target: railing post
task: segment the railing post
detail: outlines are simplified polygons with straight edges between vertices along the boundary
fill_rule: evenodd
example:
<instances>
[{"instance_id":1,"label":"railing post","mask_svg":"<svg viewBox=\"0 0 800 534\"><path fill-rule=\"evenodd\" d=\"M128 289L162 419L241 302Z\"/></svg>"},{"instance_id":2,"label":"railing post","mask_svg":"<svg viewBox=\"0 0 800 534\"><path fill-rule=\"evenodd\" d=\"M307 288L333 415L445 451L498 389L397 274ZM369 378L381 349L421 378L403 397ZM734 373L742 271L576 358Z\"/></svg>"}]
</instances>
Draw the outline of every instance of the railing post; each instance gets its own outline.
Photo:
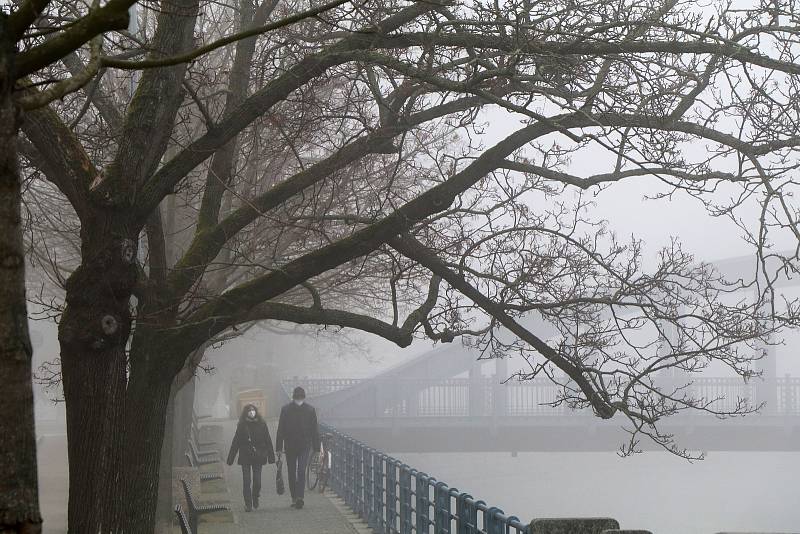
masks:
<instances>
[{"instance_id":1,"label":"railing post","mask_svg":"<svg viewBox=\"0 0 800 534\"><path fill-rule=\"evenodd\" d=\"M429 517L429 510L430 502L428 489L430 477L425 473L417 472L416 477L416 534L427 534L430 522Z\"/></svg>"},{"instance_id":2,"label":"railing post","mask_svg":"<svg viewBox=\"0 0 800 534\"><path fill-rule=\"evenodd\" d=\"M332 442L329 444L331 457L331 462L330 483L331 489L341 496L342 493L342 487L340 483L341 458L342 454L341 453L340 438L337 434L333 434Z\"/></svg>"},{"instance_id":3,"label":"railing post","mask_svg":"<svg viewBox=\"0 0 800 534\"><path fill-rule=\"evenodd\" d=\"M484 524L484 531L488 534L503 534L503 523L499 520L498 514L503 514L502 510L496 507L491 507L483 514Z\"/></svg>"},{"instance_id":4,"label":"railing post","mask_svg":"<svg viewBox=\"0 0 800 534\"><path fill-rule=\"evenodd\" d=\"M400 534L412 534L412 477L411 468L405 464L400 465Z\"/></svg>"},{"instance_id":5,"label":"railing post","mask_svg":"<svg viewBox=\"0 0 800 534\"><path fill-rule=\"evenodd\" d=\"M456 504L457 508L456 512L457 518L457 534L471 534L477 531L477 509L471 495L464 493L460 493L457 497Z\"/></svg>"},{"instance_id":6,"label":"railing post","mask_svg":"<svg viewBox=\"0 0 800 534\"><path fill-rule=\"evenodd\" d=\"M397 461L392 458L386 458L386 526L387 524L386 532L394 532L398 530L399 526L397 523L398 515L398 511L397 506L398 502L397 495L397 473L398 465Z\"/></svg>"},{"instance_id":7,"label":"railing post","mask_svg":"<svg viewBox=\"0 0 800 534\"><path fill-rule=\"evenodd\" d=\"M445 483L440 481L435 484L434 489L434 534L450 534L451 530L450 527L451 503L449 487Z\"/></svg>"},{"instance_id":8,"label":"railing post","mask_svg":"<svg viewBox=\"0 0 800 534\"><path fill-rule=\"evenodd\" d=\"M373 522L371 526L375 530L382 531L384 526L383 511L384 505L383 460L383 455L376 452L373 456L372 460L373 464L373 490L372 488L373 503L372 507L373 511Z\"/></svg>"},{"instance_id":9,"label":"railing post","mask_svg":"<svg viewBox=\"0 0 800 534\"><path fill-rule=\"evenodd\" d=\"M346 477L346 501L352 510L356 510L355 485L355 442L351 439L347 439L346 458L347 458Z\"/></svg>"},{"instance_id":10,"label":"railing post","mask_svg":"<svg viewBox=\"0 0 800 534\"><path fill-rule=\"evenodd\" d=\"M364 512L362 516L371 527L373 527L374 517L373 500L374 478L373 463L376 450L364 446L363 456L364 488Z\"/></svg>"},{"instance_id":11,"label":"railing post","mask_svg":"<svg viewBox=\"0 0 800 534\"><path fill-rule=\"evenodd\" d=\"M364 448L360 443L356 443L355 459L355 491L356 505L353 509L356 513L362 517L365 517L364 494Z\"/></svg>"}]
</instances>

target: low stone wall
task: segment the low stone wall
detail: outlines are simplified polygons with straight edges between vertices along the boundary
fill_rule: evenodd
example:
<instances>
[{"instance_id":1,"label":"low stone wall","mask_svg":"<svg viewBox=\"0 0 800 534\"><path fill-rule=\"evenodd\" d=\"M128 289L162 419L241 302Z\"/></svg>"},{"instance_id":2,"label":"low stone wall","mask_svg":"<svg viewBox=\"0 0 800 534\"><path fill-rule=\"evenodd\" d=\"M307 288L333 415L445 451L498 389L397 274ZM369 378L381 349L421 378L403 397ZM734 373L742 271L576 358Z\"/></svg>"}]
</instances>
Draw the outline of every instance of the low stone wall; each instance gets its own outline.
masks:
<instances>
[{"instance_id":1,"label":"low stone wall","mask_svg":"<svg viewBox=\"0 0 800 534\"><path fill-rule=\"evenodd\" d=\"M611 518L541 518L537 519L533 519L530 524L530 534L602 534L606 531L618 531L620 525L615 519Z\"/></svg>"}]
</instances>

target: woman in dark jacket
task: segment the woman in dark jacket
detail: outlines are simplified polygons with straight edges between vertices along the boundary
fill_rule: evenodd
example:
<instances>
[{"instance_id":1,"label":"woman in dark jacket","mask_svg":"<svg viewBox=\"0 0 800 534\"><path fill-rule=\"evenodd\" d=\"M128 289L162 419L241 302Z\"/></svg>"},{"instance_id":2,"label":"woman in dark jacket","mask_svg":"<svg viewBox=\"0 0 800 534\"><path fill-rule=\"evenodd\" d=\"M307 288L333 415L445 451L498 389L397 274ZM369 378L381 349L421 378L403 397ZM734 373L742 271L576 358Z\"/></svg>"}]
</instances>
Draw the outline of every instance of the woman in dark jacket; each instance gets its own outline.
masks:
<instances>
[{"instance_id":1,"label":"woman in dark jacket","mask_svg":"<svg viewBox=\"0 0 800 534\"><path fill-rule=\"evenodd\" d=\"M254 405L248 404L244 408L240 417L227 460L228 465L232 465L237 453L239 457L238 464L242 466L243 478L243 494L246 511L250 511L254 508L258 508L261 485L261 478L262 466L266 463L275 464L275 456L272 441L267 426Z\"/></svg>"}]
</instances>

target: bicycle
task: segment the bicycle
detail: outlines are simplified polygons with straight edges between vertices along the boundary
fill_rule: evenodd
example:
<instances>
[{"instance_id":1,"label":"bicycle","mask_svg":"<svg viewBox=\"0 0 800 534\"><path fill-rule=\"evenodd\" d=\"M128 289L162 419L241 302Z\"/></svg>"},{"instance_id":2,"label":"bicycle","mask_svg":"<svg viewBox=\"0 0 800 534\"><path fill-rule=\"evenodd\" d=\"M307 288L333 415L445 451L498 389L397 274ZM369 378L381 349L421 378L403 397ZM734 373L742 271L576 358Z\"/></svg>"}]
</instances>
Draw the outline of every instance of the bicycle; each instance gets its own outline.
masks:
<instances>
[{"instance_id":1,"label":"bicycle","mask_svg":"<svg viewBox=\"0 0 800 534\"><path fill-rule=\"evenodd\" d=\"M306 471L306 485L309 490L313 490L319 486L319 492L322 493L326 488L330 474L331 466L331 462L330 441L331 435L327 434L322 436L321 450L317 462L309 462Z\"/></svg>"}]
</instances>

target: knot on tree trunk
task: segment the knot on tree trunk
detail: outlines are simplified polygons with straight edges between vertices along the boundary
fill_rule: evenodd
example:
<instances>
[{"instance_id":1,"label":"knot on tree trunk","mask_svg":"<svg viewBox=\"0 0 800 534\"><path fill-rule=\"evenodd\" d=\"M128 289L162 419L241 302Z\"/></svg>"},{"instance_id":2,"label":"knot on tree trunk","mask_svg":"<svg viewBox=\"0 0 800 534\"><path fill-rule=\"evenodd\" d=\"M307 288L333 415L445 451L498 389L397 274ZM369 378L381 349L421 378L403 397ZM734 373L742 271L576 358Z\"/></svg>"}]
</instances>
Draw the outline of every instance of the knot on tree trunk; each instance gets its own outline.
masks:
<instances>
[{"instance_id":1,"label":"knot on tree trunk","mask_svg":"<svg viewBox=\"0 0 800 534\"><path fill-rule=\"evenodd\" d=\"M127 238L121 240L120 245L120 258L124 264L129 265L133 263L136 257L137 249L136 243L132 240Z\"/></svg>"},{"instance_id":2,"label":"knot on tree trunk","mask_svg":"<svg viewBox=\"0 0 800 534\"><path fill-rule=\"evenodd\" d=\"M107 314L102 316L101 321L101 328L105 335L112 335L116 333L118 329L119 324L116 318L113 315Z\"/></svg>"}]
</instances>

